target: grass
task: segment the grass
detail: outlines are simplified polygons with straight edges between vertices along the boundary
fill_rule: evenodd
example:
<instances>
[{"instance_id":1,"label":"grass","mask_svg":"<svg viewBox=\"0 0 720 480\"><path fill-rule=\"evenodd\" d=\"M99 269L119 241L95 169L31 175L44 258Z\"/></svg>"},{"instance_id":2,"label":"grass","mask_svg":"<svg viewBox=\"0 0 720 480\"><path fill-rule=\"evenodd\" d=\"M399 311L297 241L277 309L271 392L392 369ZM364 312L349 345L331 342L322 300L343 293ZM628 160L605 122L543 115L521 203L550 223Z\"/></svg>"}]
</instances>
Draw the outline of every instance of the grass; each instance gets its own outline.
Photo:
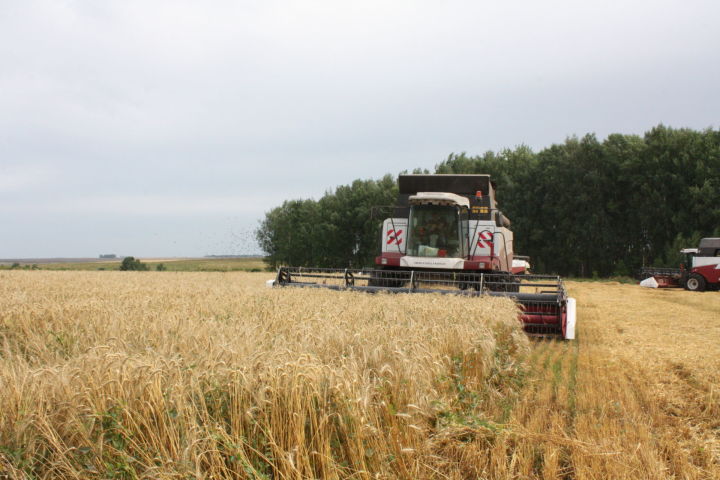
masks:
<instances>
[{"instance_id":1,"label":"grass","mask_svg":"<svg viewBox=\"0 0 720 480\"><path fill-rule=\"evenodd\" d=\"M297 289L265 289L266 273L61 272L2 271L0 277L0 474L14 478L327 478L710 479L720 477L720 294L714 292L661 291L613 282L568 282L569 291L578 301L578 341L528 340L517 326L513 304L503 299L451 298L428 295L373 295Z\"/></svg>"},{"instance_id":2,"label":"grass","mask_svg":"<svg viewBox=\"0 0 720 480\"><path fill-rule=\"evenodd\" d=\"M633 285L637 285L639 281L637 279L630 276L621 275L621 276L615 275L617 276L605 277L586 277L584 278L580 277L566 278L565 281L569 280L573 282L615 282L623 284Z\"/></svg>"}]
</instances>

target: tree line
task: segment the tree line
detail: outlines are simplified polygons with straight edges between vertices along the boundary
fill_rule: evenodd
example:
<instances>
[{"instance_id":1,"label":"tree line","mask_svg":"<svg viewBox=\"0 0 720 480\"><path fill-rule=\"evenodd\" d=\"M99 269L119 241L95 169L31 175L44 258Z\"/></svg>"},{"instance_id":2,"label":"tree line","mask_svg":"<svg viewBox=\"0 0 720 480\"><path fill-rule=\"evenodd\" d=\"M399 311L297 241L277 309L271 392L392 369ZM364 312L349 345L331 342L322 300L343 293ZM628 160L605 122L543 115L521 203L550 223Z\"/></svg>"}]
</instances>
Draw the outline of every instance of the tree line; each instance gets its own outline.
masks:
<instances>
[{"instance_id":1,"label":"tree line","mask_svg":"<svg viewBox=\"0 0 720 480\"><path fill-rule=\"evenodd\" d=\"M371 265L379 249L381 223L388 213L386 206L393 205L397 197L396 179L389 174L378 180L356 180L350 185L341 186L327 193L317 201L311 199L287 200L279 207L267 212L255 235L260 246L267 254L266 260L272 268L280 265L330 267L359 267Z\"/></svg>"},{"instance_id":2,"label":"tree line","mask_svg":"<svg viewBox=\"0 0 720 480\"><path fill-rule=\"evenodd\" d=\"M594 134L571 138L536 152L526 146L478 155L451 154L435 167L435 173L489 173L497 186L499 208L513 221L516 254L531 255L536 272L576 276L630 275L643 265L676 266L682 261L679 248L696 247L700 237L720 236L720 130L675 129L660 125L642 135L612 134L600 142ZM394 204L397 193L396 179L388 175L379 180L359 180L328 192L318 200L290 200L267 213L255 234L271 265L287 264L297 266L357 267L370 265L379 248L381 222L390 212L375 207Z\"/></svg>"}]
</instances>

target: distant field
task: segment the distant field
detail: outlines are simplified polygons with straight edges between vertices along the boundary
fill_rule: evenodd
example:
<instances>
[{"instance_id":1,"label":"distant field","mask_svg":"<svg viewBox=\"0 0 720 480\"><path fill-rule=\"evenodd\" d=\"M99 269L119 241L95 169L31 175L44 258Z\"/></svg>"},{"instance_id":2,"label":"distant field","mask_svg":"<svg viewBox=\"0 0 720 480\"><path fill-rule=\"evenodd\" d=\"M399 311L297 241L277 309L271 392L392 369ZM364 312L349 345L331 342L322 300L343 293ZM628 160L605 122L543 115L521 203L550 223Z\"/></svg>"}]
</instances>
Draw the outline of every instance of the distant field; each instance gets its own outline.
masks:
<instances>
[{"instance_id":1,"label":"distant field","mask_svg":"<svg viewBox=\"0 0 720 480\"><path fill-rule=\"evenodd\" d=\"M240 258L139 258L144 263L152 270L156 269L157 265L162 263L167 271L206 271L210 272L247 271L265 270L266 266L263 262L262 257L244 257ZM109 270L118 270L122 259L113 260L79 259L75 261L68 259L52 259L48 262L41 259L26 259L18 261L21 269L28 269L34 267L44 270L79 270L86 271ZM0 269L9 269L14 261L4 261L4 265L0 265Z\"/></svg>"}]
</instances>

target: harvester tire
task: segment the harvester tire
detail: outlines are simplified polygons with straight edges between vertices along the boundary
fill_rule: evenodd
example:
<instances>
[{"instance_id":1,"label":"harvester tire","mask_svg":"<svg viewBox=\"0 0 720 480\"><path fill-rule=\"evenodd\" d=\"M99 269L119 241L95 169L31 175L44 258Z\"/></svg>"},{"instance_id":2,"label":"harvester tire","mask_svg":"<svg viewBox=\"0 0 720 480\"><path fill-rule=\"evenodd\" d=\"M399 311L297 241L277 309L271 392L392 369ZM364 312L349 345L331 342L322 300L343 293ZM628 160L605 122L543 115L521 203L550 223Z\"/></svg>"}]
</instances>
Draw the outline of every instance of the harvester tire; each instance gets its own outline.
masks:
<instances>
[{"instance_id":1,"label":"harvester tire","mask_svg":"<svg viewBox=\"0 0 720 480\"><path fill-rule=\"evenodd\" d=\"M468 274L466 275L459 275L458 289L465 291L466 290L479 291L480 289L479 275Z\"/></svg>"},{"instance_id":2,"label":"harvester tire","mask_svg":"<svg viewBox=\"0 0 720 480\"><path fill-rule=\"evenodd\" d=\"M688 278L685 284L685 288L690 291L696 291L700 292L705 291L706 287L706 283L705 278L698 274L692 273Z\"/></svg>"},{"instance_id":3,"label":"harvester tire","mask_svg":"<svg viewBox=\"0 0 720 480\"><path fill-rule=\"evenodd\" d=\"M515 292L519 291L519 286L514 284L516 280L512 275L508 275L506 274L501 276L498 273L493 285L489 287L490 290L498 292Z\"/></svg>"},{"instance_id":4,"label":"harvester tire","mask_svg":"<svg viewBox=\"0 0 720 480\"><path fill-rule=\"evenodd\" d=\"M382 286L382 281L380 277L376 274L371 274L370 278L368 280L368 286L373 287L378 287Z\"/></svg>"},{"instance_id":5,"label":"harvester tire","mask_svg":"<svg viewBox=\"0 0 720 480\"><path fill-rule=\"evenodd\" d=\"M405 287L407 282L403 280L399 279L394 279L390 280L387 280L386 283L388 287L395 288L400 288Z\"/></svg>"},{"instance_id":6,"label":"harvester tire","mask_svg":"<svg viewBox=\"0 0 720 480\"><path fill-rule=\"evenodd\" d=\"M368 286L373 287L380 287L399 288L404 286L406 282L403 278L394 278L391 270L386 270L384 275L377 272L373 272L368 280Z\"/></svg>"}]
</instances>

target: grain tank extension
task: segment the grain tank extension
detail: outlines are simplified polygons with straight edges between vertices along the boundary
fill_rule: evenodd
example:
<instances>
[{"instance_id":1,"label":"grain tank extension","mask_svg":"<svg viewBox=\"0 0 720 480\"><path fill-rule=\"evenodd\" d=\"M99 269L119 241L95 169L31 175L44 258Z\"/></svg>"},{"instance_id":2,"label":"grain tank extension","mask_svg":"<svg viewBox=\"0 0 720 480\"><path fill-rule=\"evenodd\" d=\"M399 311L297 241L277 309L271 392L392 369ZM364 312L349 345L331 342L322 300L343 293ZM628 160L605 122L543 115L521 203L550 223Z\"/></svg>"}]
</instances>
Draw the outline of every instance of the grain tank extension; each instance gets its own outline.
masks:
<instances>
[{"instance_id":1,"label":"grain tank extension","mask_svg":"<svg viewBox=\"0 0 720 480\"><path fill-rule=\"evenodd\" d=\"M529 333L558 335L568 339L574 338L575 320L575 300L567 297L562 280L556 276L513 274L513 234L510 220L501 212L495 197L495 190L489 175L399 175L399 198L389 217L383 220L379 252L373 269L332 269L281 267L273 284L277 286L287 286L357 290L369 292L385 291L399 293L434 293L476 296L485 295L511 297L519 303L521 320Z\"/></svg>"}]
</instances>

